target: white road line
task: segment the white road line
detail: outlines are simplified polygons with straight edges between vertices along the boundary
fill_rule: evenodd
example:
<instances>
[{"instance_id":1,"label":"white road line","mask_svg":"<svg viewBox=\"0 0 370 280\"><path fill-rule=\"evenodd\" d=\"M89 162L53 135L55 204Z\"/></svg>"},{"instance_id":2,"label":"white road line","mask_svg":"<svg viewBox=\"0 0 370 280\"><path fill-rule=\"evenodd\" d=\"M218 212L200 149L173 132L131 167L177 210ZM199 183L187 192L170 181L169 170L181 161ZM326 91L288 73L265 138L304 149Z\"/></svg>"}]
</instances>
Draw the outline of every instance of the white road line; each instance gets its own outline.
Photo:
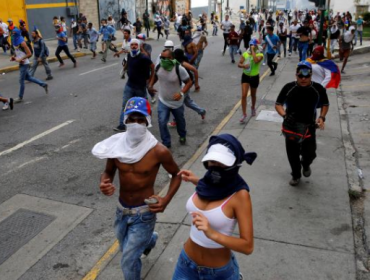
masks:
<instances>
[{"instance_id":1,"label":"white road line","mask_svg":"<svg viewBox=\"0 0 370 280\"><path fill-rule=\"evenodd\" d=\"M33 137L32 138L17 145L7 150L0 152L0 156L2 156L8 154L21 148L28 144L41 138L57 130L74 122L76 120L70 120L61 124L42 133Z\"/></svg>"},{"instance_id":2,"label":"white road line","mask_svg":"<svg viewBox=\"0 0 370 280\"><path fill-rule=\"evenodd\" d=\"M103 67L99 68L86 72L79 74L80 76L84 75L100 70L108 68L119 64L117 63L113 63L113 64Z\"/></svg>"}]
</instances>

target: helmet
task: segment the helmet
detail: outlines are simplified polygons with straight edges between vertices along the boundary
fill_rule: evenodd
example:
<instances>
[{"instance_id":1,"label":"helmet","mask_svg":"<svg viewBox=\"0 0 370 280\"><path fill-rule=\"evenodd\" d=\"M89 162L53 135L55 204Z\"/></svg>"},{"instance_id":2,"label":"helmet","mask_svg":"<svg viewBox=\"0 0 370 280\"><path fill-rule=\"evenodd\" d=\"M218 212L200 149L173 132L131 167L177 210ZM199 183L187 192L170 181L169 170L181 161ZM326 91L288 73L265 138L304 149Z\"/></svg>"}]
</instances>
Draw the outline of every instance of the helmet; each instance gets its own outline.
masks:
<instances>
[{"instance_id":1,"label":"helmet","mask_svg":"<svg viewBox=\"0 0 370 280\"><path fill-rule=\"evenodd\" d=\"M138 39L144 42L146 39L146 35L142 33L140 34L139 34L135 37Z\"/></svg>"},{"instance_id":2,"label":"helmet","mask_svg":"<svg viewBox=\"0 0 370 280\"><path fill-rule=\"evenodd\" d=\"M259 42L258 41L256 38L254 38L250 40L249 45L252 45L257 46Z\"/></svg>"},{"instance_id":3,"label":"helmet","mask_svg":"<svg viewBox=\"0 0 370 280\"><path fill-rule=\"evenodd\" d=\"M165 48L173 48L174 46L174 45L173 41L169 40L167 40L164 45Z\"/></svg>"}]
</instances>

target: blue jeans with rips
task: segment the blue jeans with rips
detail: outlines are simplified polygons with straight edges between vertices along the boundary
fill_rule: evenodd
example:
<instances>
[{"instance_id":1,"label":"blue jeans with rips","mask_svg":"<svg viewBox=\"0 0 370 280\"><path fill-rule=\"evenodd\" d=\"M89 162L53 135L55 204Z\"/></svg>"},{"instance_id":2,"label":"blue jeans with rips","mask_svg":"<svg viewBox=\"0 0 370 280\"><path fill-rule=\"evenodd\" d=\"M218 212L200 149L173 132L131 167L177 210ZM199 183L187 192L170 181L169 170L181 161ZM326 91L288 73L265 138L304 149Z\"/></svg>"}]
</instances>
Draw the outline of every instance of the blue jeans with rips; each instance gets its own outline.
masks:
<instances>
[{"instance_id":1,"label":"blue jeans with rips","mask_svg":"<svg viewBox=\"0 0 370 280\"><path fill-rule=\"evenodd\" d=\"M299 57L299 61L305 61L307 57L307 52L309 45L309 43L307 42L298 42Z\"/></svg>"},{"instance_id":2,"label":"blue jeans with rips","mask_svg":"<svg viewBox=\"0 0 370 280\"><path fill-rule=\"evenodd\" d=\"M25 65L20 64L19 67L20 74L19 79L20 87L19 94L19 98L21 98L22 99L24 95L25 85L25 80L38 84L40 86L45 87L46 85L46 83L31 76L29 72L29 64L25 64Z\"/></svg>"},{"instance_id":3,"label":"blue jeans with rips","mask_svg":"<svg viewBox=\"0 0 370 280\"><path fill-rule=\"evenodd\" d=\"M168 147L171 146L171 136L168 129L167 124L169 120L170 116L170 112L173 115L177 124L176 128L178 133L180 137L186 137L186 123L184 113L184 105L176 109L172 109L168 107L159 100L158 101L158 118L160 133L162 141L163 144Z\"/></svg>"},{"instance_id":4,"label":"blue jeans with rips","mask_svg":"<svg viewBox=\"0 0 370 280\"><path fill-rule=\"evenodd\" d=\"M202 266L198 266L195 262L188 257L184 249L183 249L180 254L175 270L172 280L226 280L240 280L239 269L238 264L234 255L233 254L229 262L229 263L222 267L218 268L211 268Z\"/></svg>"},{"instance_id":5,"label":"blue jeans with rips","mask_svg":"<svg viewBox=\"0 0 370 280\"><path fill-rule=\"evenodd\" d=\"M145 249L152 249L155 245L156 239L153 235L156 219L156 214L149 212L132 215L124 215L121 209L117 208L116 213L116 219L114 225L115 234L119 242L119 246L122 253L121 266L125 280L140 280L141 269L142 265L140 258Z\"/></svg>"},{"instance_id":6,"label":"blue jeans with rips","mask_svg":"<svg viewBox=\"0 0 370 280\"><path fill-rule=\"evenodd\" d=\"M123 125L124 117L124 111L128 100L133 97L138 97L147 98L147 91L146 87L144 87L140 89L133 88L126 84L123 93L123 98L122 109L119 121L120 126L121 125Z\"/></svg>"}]
</instances>

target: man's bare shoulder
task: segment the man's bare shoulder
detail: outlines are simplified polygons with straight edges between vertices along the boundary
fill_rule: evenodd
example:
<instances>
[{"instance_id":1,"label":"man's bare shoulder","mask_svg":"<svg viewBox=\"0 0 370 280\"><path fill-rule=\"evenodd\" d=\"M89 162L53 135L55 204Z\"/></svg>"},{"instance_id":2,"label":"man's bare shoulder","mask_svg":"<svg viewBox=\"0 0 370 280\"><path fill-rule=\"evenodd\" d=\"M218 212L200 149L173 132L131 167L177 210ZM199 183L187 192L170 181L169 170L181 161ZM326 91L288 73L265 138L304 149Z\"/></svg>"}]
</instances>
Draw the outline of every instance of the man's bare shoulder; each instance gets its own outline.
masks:
<instances>
[{"instance_id":1,"label":"man's bare shoulder","mask_svg":"<svg viewBox=\"0 0 370 280\"><path fill-rule=\"evenodd\" d=\"M172 158L172 155L169 149L162 144L161 143L157 143L157 144L152 150L155 154L156 156L160 157L167 156L171 156Z\"/></svg>"}]
</instances>

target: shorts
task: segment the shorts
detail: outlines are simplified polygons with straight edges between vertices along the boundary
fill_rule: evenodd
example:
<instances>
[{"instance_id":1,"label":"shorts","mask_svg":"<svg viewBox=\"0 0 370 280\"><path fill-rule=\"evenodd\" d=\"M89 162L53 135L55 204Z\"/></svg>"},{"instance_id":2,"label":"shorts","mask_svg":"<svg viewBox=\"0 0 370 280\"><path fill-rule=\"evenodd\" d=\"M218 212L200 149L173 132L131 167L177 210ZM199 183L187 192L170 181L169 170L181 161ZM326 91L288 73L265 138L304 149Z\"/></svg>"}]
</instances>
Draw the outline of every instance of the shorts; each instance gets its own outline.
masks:
<instances>
[{"instance_id":1,"label":"shorts","mask_svg":"<svg viewBox=\"0 0 370 280\"><path fill-rule=\"evenodd\" d=\"M351 50L349 49L342 50L344 49L340 50L339 49L339 54L341 62L344 58L348 58L350 54Z\"/></svg>"},{"instance_id":2,"label":"shorts","mask_svg":"<svg viewBox=\"0 0 370 280\"><path fill-rule=\"evenodd\" d=\"M246 83L250 84L250 87L253 88L258 88L259 84L259 75L253 76L249 76L243 73L242 75L241 82L242 84Z\"/></svg>"}]
</instances>

